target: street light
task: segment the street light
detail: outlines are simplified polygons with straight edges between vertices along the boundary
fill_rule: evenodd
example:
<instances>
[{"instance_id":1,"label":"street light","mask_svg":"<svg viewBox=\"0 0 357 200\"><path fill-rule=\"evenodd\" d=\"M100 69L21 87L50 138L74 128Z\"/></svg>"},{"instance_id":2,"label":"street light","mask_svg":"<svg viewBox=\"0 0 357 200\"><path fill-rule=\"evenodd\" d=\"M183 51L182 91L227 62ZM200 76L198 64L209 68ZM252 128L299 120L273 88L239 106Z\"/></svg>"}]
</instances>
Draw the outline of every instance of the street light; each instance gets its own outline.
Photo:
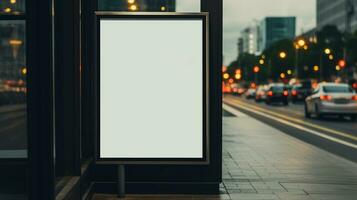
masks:
<instances>
[{"instance_id":1,"label":"street light","mask_svg":"<svg viewBox=\"0 0 357 200\"><path fill-rule=\"evenodd\" d=\"M235 75L235 77L238 81L239 80L242 78L242 75L238 73Z\"/></svg>"},{"instance_id":2,"label":"street light","mask_svg":"<svg viewBox=\"0 0 357 200\"><path fill-rule=\"evenodd\" d=\"M315 65L313 68L313 69L315 72L319 71L319 66Z\"/></svg>"},{"instance_id":3,"label":"street light","mask_svg":"<svg viewBox=\"0 0 357 200\"><path fill-rule=\"evenodd\" d=\"M331 54L331 50L332 49L326 48L324 51L326 55L327 55Z\"/></svg>"},{"instance_id":4,"label":"street light","mask_svg":"<svg viewBox=\"0 0 357 200\"><path fill-rule=\"evenodd\" d=\"M136 11L137 9L137 5L134 4L132 5L128 8L132 11Z\"/></svg>"},{"instance_id":5,"label":"street light","mask_svg":"<svg viewBox=\"0 0 357 200\"><path fill-rule=\"evenodd\" d=\"M285 73L281 73L280 76L281 79L287 78L286 77Z\"/></svg>"},{"instance_id":6,"label":"street light","mask_svg":"<svg viewBox=\"0 0 357 200\"><path fill-rule=\"evenodd\" d=\"M228 78L229 80L229 76L230 77L228 73L224 73L223 76L223 78L227 80Z\"/></svg>"},{"instance_id":7,"label":"street light","mask_svg":"<svg viewBox=\"0 0 357 200\"><path fill-rule=\"evenodd\" d=\"M258 81L258 73L260 70L259 66L255 66L253 69L255 82L256 84Z\"/></svg>"},{"instance_id":8,"label":"street light","mask_svg":"<svg viewBox=\"0 0 357 200\"><path fill-rule=\"evenodd\" d=\"M160 10L163 11L167 10L166 9L166 7L165 6L161 6Z\"/></svg>"},{"instance_id":9,"label":"street light","mask_svg":"<svg viewBox=\"0 0 357 200\"><path fill-rule=\"evenodd\" d=\"M283 59L286 58L287 54L284 52L280 52L279 55L279 57Z\"/></svg>"},{"instance_id":10,"label":"street light","mask_svg":"<svg viewBox=\"0 0 357 200\"><path fill-rule=\"evenodd\" d=\"M260 59L259 62L262 66L265 62L263 59Z\"/></svg>"},{"instance_id":11,"label":"street light","mask_svg":"<svg viewBox=\"0 0 357 200\"><path fill-rule=\"evenodd\" d=\"M24 66L21 70L21 74L24 75L28 74L27 73L27 68L25 67Z\"/></svg>"},{"instance_id":12,"label":"street light","mask_svg":"<svg viewBox=\"0 0 357 200\"><path fill-rule=\"evenodd\" d=\"M346 64L345 60L339 60L338 64L340 64L338 65L343 68L347 65Z\"/></svg>"},{"instance_id":13,"label":"street light","mask_svg":"<svg viewBox=\"0 0 357 200\"><path fill-rule=\"evenodd\" d=\"M12 11L11 8L8 7L4 9L5 14L6 13L10 13Z\"/></svg>"},{"instance_id":14,"label":"street light","mask_svg":"<svg viewBox=\"0 0 357 200\"><path fill-rule=\"evenodd\" d=\"M308 48L308 46L305 40L304 39L300 39L296 42L295 43L295 78L298 79L299 75L299 50L300 48L304 48L304 50L307 50Z\"/></svg>"},{"instance_id":15,"label":"street light","mask_svg":"<svg viewBox=\"0 0 357 200\"><path fill-rule=\"evenodd\" d=\"M255 73L258 73L260 70L259 66L255 66L253 69L254 74Z\"/></svg>"},{"instance_id":16,"label":"street light","mask_svg":"<svg viewBox=\"0 0 357 200\"><path fill-rule=\"evenodd\" d=\"M305 40L301 39L299 39L297 43L300 47L306 46L304 45L306 44Z\"/></svg>"}]
</instances>

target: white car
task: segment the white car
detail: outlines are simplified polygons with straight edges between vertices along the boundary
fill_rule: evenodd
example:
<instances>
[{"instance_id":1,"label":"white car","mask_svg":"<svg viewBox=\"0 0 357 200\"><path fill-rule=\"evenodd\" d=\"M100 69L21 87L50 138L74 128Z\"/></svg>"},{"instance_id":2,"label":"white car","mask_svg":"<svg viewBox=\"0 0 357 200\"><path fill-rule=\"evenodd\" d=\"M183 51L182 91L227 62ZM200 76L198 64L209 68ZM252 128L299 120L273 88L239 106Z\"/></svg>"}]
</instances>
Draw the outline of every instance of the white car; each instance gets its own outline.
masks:
<instances>
[{"instance_id":1,"label":"white car","mask_svg":"<svg viewBox=\"0 0 357 200\"><path fill-rule=\"evenodd\" d=\"M305 103L305 117L310 118L311 114L315 114L319 119L325 115L329 115L350 116L351 120L355 120L357 116L357 96L355 92L348 84L328 83L320 83L317 88L313 91L311 95L306 98Z\"/></svg>"}]
</instances>

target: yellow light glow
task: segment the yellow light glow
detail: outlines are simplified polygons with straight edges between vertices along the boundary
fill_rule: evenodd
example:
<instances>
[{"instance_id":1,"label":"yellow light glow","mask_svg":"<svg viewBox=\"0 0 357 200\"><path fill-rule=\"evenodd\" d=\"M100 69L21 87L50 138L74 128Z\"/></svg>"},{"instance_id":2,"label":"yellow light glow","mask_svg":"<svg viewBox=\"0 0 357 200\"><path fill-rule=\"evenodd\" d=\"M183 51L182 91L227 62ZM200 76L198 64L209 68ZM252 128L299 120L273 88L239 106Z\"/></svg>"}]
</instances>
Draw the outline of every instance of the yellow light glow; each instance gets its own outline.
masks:
<instances>
[{"instance_id":1,"label":"yellow light glow","mask_svg":"<svg viewBox=\"0 0 357 200\"><path fill-rule=\"evenodd\" d=\"M306 45L305 44L303 48L305 49L303 50L308 50L308 46Z\"/></svg>"},{"instance_id":2,"label":"yellow light glow","mask_svg":"<svg viewBox=\"0 0 357 200\"><path fill-rule=\"evenodd\" d=\"M301 47L305 46L306 43L305 40L301 39L299 40L298 41L298 45Z\"/></svg>"},{"instance_id":3,"label":"yellow light glow","mask_svg":"<svg viewBox=\"0 0 357 200\"><path fill-rule=\"evenodd\" d=\"M5 14L6 13L10 13L12 11L11 8L8 7L4 9Z\"/></svg>"},{"instance_id":4,"label":"yellow light glow","mask_svg":"<svg viewBox=\"0 0 357 200\"><path fill-rule=\"evenodd\" d=\"M324 50L325 54L329 55L327 54L331 54L331 49L327 48Z\"/></svg>"},{"instance_id":5,"label":"yellow light glow","mask_svg":"<svg viewBox=\"0 0 357 200\"><path fill-rule=\"evenodd\" d=\"M315 72L319 71L319 66L315 65L313 68L313 69Z\"/></svg>"},{"instance_id":6,"label":"yellow light glow","mask_svg":"<svg viewBox=\"0 0 357 200\"><path fill-rule=\"evenodd\" d=\"M242 78L242 75L240 74L236 74L235 77L238 81L239 80Z\"/></svg>"},{"instance_id":7,"label":"yellow light glow","mask_svg":"<svg viewBox=\"0 0 357 200\"><path fill-rule=\"evenodd\" d=\"M335 71L340 71L341 69L342 68L338 65L336 65L335 69L337 70Z\"/></svg>"},{"instance_id":8,"label":"yellow light glow","mask_svg":"<svg viewBox=\"0 0 357 200\"><path fill-rule=\"evenodd\" d=\"M287 74L290 75L292 74L292 70L287 70Z\"/></svg>"},{"instance_id":9,"label":"yellow light glow","mask_svg":"<svg viewBox=\"0 0 357 200\"><path fill-rule=\"evenodd\" d=\"M166 9L166 7L165 6L161 6L160 10L163 11L167 10Z\"/></svg>"},{"instance_id":10,"label":"yellow light glow","mask_svg":"<svg viewBox=\"0 0 357 200\"><path fill-rule=\"evenodd\" d=\"M12 45L16 45L14 46L18 45L21 45L23 43L22 40L15 39L11 39L10 41L9 39L9 44Z\"/></svg>"},{"instance_id":11,"label":"yellow light glow","mask_svg":"<svg viewBox=\"0 0 357 200\"><path fill-rule=\"evenodd\" d=\"M281 56L279 57L283 59L286 58L287 54L284 52L280 52L279 56Z\"/></svg>"},{"instance_id":12,"label":"yellow light glow","mask_svg":"<svg viewBox=\"0 0 357 200\"><path fill-rule=\"evenodd\" d=\"M234 72L236 72L236 74L241 74L242 70L241 72L241 69L238 69Z\"/></svg>"},{"instance_id":13,"label":"yellow light glow","mask_svg":"<svg viewBox=\"0 0 357 200\"><path fill-rule=\"evenodd\" d=\"M16 4L16 0L10 0L11 5L12 4Z\"/></svg>"},{"instance_id":14,"label":"yellow light glow","mask_svg":"<svg viewBox=\"0 0 357 200\"><path fill-rule=\"evenodd\" d=\"M128 0L127 2L130 4L134 4L135 2L135 0Z\"/></svg>"},{"instance_id":15,"label":"yellow light glow","mask_svg":"<svg viewBox=\"0 0 357 200\"><path fill-rule=\"evenodd\" d=\"M329 55L329 60L333 60L334 58L334 56L333 55Z\"/></svg>"},{"instance_id":16,"label":"yellow light glow","mask_svg":"<svg viewBox=\"0 0 357 200\"><path fill-rule=\"evenodd\" d=\"M136 11L138 9L137 5L134 4L132 5L128 8L132 11Z\"/></svg>"},{"instance_id":17,"label":"yellow light glow","mask_svg":"<svg viewBox=\"0 0 357 200\"><path fill-rule=\"evenodd\" d=\"M299 49L300 48L298 44L296 44L295 47L295 49Z\"/></svg>"},{"instance_id":18,"label":"yellow light glow","mask_svg":"<svg viewBox=\"0 0 357 200\"><path fill-rule=\"evenodd\" d=\"M281 73L280 76L280 78L284 79L286 77L285 73Z\"/></svg>"},{"instance_id":19,"label":"yellow light glow","mask_svg":"<svg viewBox=\"0 0 357 200\"><path fill-rule=\"evenodd\" d=\"M26 75L27 73L27 68L25 67L21 69L21 71L22 75Z\"/></svg>"},{"instance_id":20,"label":"yellow light glow","mask_svg":"<svg viewBox=\"0 0 357 200\"><path fill-rule=\"evenodd\" d=\"M265 55L260 56L263 58L261 59L265 59Z\"/></svg>"},{"instance_id":21,"label":"yellow light glow","mask_svg":"<svg viewBox=\"0 0 357 200\"><path fill-rule=\"evenodd\" d=\"M260 59L259 62L262 66L265 62L263 59Z\"/></svg>"},{"instance_id":22,"label":"yellow light glow","mask_svg":"<svg viewBox=\"0 0 357 200\"><path fill-rule=\"evenodd\" d=\"M223 76L223 78L227 80L228 78L229 80L229 76L230 77L228 73L224 73Z\"/></svg>"}]
</instances>

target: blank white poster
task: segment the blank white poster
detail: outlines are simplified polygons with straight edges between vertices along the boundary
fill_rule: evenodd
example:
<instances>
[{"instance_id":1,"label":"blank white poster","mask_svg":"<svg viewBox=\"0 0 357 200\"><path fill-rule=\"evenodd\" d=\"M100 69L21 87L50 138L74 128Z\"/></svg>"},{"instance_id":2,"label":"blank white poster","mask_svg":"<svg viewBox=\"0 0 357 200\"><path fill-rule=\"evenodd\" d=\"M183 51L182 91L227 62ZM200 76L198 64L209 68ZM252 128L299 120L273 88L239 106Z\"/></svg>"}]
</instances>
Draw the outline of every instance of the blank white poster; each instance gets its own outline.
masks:
<instances>
[{"instance_id":1,"label":"blank white poster","mask_svg":"<svg viewBox=\"0 0 357 200\"><path fill-rule=\"evenodd\" d=\"M101 19L100 24L100 158L203 158L203 49L203 38L202 20L176 20L157 20Z\"/></svg>"}]
</instances>

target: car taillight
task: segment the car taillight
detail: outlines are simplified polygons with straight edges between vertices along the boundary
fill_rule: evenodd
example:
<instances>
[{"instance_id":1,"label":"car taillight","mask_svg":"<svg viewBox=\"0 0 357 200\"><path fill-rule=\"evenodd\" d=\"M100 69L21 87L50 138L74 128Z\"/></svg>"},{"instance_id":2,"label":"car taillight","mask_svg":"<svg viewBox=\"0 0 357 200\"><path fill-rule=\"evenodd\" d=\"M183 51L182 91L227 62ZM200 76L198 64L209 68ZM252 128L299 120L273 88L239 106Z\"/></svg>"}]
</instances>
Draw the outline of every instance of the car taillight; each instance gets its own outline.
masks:
<instances>
[{"instance_id":1,"label":"car taillight","mask_svg":"<svg viewBox=\"0 0 357 200\"><path fill-rule=\"evenodd\" d=\"M355 96L352 96L352 100L357 101L357 95L353 95Z\"/></svg>"},{"instance_id":2,"label":"car taillight","mask_svg":"<svg viewBox=\"0 0 357 200\"><path fill-rule=\"evenodd\" d=\"M284 96L288 96L288 91L284 91L283 94Z\"/></svg>"},{"instance_id":3,"label":"car taillight","mask_svg":"<svg viewBox=\"0 0 357 200\"><path fill-rule=\"evenodd\" d=\"M268 96L273 96L273 92L271 91L269 91L268 94Z\"/></svg>"},{"instance_id":4,"label":"car taillight","mask_svg":"<svg viewBox=\"0 0 357 200\"><path fill-rule=\"evenodd\" d=\"M357 83L353 83L352 87L355 89L357 89Z\"/></svg>"},{"instance_id":5,"label":"car taillight","mask_svg":"<svg viewBox=\"0 0 357 200\"><path fill-rule=\"evenodd\" d=\"M297 91L295 90L293 90L292 93L293 96L296 96L297 95Z\"/></svg>"},{"instance_id":6,"label":"car taillight","mask_svg":"<svg viewBox=\"0 0 357 200\"><path fill-rule=\"evenodd\" d=\"M326 101L332 100L332 96L328 95L321 95L320 98L321 100Z\"/></svg>"}]
</instances>

